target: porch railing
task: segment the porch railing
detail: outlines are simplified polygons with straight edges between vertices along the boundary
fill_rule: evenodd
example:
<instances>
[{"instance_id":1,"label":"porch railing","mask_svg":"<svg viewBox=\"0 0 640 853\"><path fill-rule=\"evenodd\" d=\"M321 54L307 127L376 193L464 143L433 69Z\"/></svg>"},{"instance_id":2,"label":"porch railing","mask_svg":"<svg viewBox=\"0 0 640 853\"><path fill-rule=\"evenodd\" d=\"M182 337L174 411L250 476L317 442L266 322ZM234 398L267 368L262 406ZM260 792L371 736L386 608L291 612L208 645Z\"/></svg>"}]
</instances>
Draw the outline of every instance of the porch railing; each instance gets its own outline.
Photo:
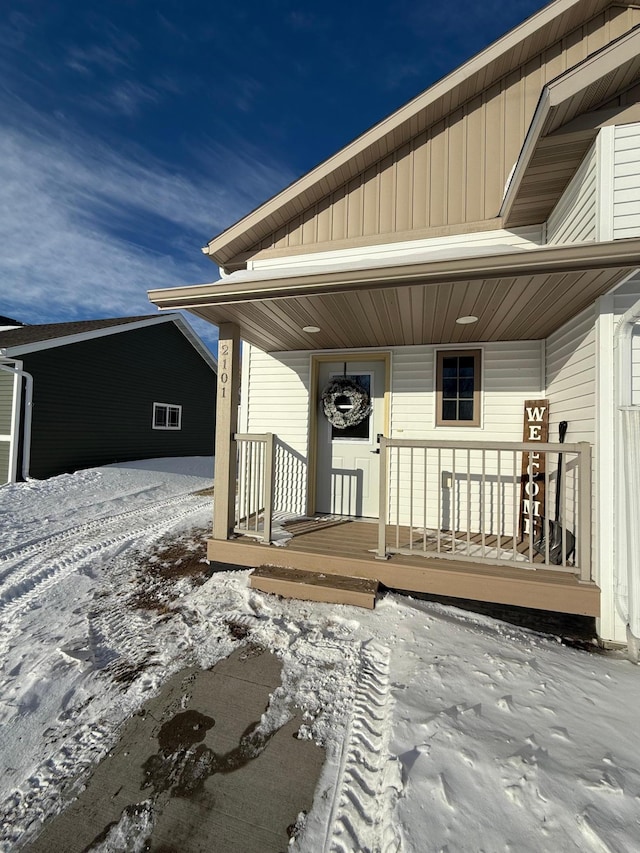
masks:
<instances>
[{"instance_id":1,"label":"porch railing","mask_svg":"<svg viewBox=\"0 0 640 853\"><path fill-rule=\"evenodd\" d=\"M235 434L237 450L237 490L234 532L258 538L267 543L271 542L273 510L274 478L274 435L270 433L264 434Z\"/></svg>"},{"instance_id":2,"label":"porch railing","mask_svg":"<svg viewBox=\"0 0 640 853\"><path fill-rule=\"evenodd\" d=\"M589 443L475 442L389 439L382 437L380 444L380 503L377 556L382 559L394 554L406 554L534 569L552 569L578 574L581 581L591 581L591 447ZM561 477L557 478L559 453L562 457Z\"/></svg>"}]
</instances>

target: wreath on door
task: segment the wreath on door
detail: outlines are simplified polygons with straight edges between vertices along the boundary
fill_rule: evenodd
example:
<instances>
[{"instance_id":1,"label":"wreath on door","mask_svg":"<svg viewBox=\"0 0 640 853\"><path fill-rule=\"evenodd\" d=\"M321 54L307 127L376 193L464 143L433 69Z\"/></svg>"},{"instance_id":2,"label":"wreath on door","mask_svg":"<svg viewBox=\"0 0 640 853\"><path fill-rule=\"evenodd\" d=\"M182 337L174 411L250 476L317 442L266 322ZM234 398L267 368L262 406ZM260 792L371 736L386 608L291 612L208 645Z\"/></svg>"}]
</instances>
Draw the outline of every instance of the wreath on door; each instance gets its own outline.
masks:
<instances>
[{"instance_id":1,"label":"wreath on door","mask_svg":"<svg viewBox=\"0 0 640 853\"><path fill-rule=\"evenodd\" d=\"M344 429L357 425L369 416L372 407L370 396L366 389L354 380L346 377L338 377L329 381L322 392L321 399L325 416L332 425L339 429Z\"/></svg>"}]
</instances>

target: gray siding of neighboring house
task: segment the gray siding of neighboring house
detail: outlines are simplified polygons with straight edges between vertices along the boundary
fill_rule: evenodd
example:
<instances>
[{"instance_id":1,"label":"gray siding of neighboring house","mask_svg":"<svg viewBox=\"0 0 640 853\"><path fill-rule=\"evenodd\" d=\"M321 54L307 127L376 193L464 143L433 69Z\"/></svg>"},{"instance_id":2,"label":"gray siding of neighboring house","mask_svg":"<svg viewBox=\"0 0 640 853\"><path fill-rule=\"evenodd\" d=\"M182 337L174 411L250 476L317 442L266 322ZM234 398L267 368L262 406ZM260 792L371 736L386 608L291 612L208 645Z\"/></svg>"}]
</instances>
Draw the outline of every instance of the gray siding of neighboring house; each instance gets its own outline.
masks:
<instances>
[{"instance_id":1,"label":"gray siding of neighboring house","mask_svg":"<svg viewBox=\"0 0 640 853\"><path fill-rule=\"evenodd\" d=\"M10 474L9 469L11 445L10 437L12 426L13 397L14 393L14 376L4 371L0 371L0 485L7 482Z\"/></svg>"},{"instance_id":2,"label":"gray siding of neighboring house","mask_svg":"<svg viewBox=\"0 0 640 853\"><path fill-rule=\"evenodd\" d=\"M164 323L23 355L24 368L34 376L33 416L30 473L32 477L42 478L91 466L147 458L213 454L214 439L216 375L173 323ZM153 402L182 405L182 430L156 430L152 428Z\"/></svg>"}]
</instances>

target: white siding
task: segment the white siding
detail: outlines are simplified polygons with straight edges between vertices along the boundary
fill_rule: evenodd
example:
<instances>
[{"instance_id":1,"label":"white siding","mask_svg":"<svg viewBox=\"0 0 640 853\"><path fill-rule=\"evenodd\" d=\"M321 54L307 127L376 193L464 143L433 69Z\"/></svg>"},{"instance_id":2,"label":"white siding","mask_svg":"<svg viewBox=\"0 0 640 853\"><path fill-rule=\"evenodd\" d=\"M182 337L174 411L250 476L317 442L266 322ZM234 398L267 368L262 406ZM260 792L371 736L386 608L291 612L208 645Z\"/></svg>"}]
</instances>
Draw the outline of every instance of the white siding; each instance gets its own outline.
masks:
<instances>
[{"instance_id":1,"label":"white siding","mask_svg":"<svg viewBox=\"0 0 640 853\"><path fill-rule=\"evenodd\" d=\"M630 237L636 237L640 235L640 124L636 123L615 127L614 178L614 219L613 223L614 239Z\"/></svg>"},{"instance_id":2,"label":"white siding","mask_svg":"<svg viewBox=\"0 0 640 853\"><path fill-rule=\"evenodd\" d=\"M489 441L494 440L521 441L523 429L523 400L539 397L541 392L541 347L539 342L502 342L471 345L482 350L482 428L435 428L435 353L445 347L421 346L397 348L392 350L392 385L391 438L437 439L469 441Z\"/></svg>"},{"instance_id":3,"label":"white siding","mask_svg":"<svg viewBox=\"0 0 640 853\"><path fill-rule=\"evenodd\" d=\"M640 406L640 327L636 324L633 335L632 344L632 356L633 360L632 367L632 405Z\"/></svg>"},{"instance_id":4,"label":"white siding","mask_svg":"<svg viewBox=\"0 0 640 853\"><path fill-rule=\"evenodd\" d=\"M371 246L289 255L280 255L270 258L256 258L247 262L247 269L261 270L284 267L288 268L314 266L324 267L330 265L352 262L359 264L386 259L390 262L406 262L414 254L422 258L425 252L432 250L441 254L443 250L476 247L484 249L493 246L512 246L522 249L537 248L542 242L542 227L537 225L509 230L503 229L441 237L405 241L390 243L378 243Z\"/></svg>"},{"instance_id":5,"label":"white siding","mask_svg":"<svg viewBox=\"0 0 640 853\"><path fill-rule=\"evenodd\" d=\"M595 439L595 388L596 382L595 307L591 306L548 338L546 346L546 395L550 402L550 441L557 441L558 422L566 419L569 424L566 441L571 442L586 441L593 443Z\"/></svg>"},{"instance_id":6,"label":"white siding","mask_svg":"<svg viewBox=\"0 0 640 853\"><path fill-rule=\"evenodd\" d=\"M521 441L523 428L523 402L541 396L541 347L538 341L474 345L482 350L483 422L481 428L435 428L435 354L438 348L430 346L392 348L391 404L390 415L392 437L403 438L473 441L494 440ZM303 513L306 508L309 408L310 353L304 352L269 355L253 347L246 347L243 380L242 429L251 432L274 432L278 437L276 510Z\"/></svg>"},{"instance_id":7,"label":"white siding","mask_svg":"<svg viewBox=\"0 0 640 853\"><path fill-rule=\"evenodd\" d=\"M586 155L581 165L549 217L547 225L547 243L552 244L562 244L596 240L596 146L594 145Z\"/></svg>"},{"instance_id":8,"label":"white siding","mask_svg":"<svg viewBox=\"0 0 640 853\"><path fill-rule=\"evenodd\" d=\"M614 314L618 322L622 315L640 299L640 273L636 273L633 278L617 289L614 294ZM636 324L632 341L632 405L640 405L640 326Z\"/></svg>"},{"instance_id":9,"label":"white siding","mask_svg":"<svg viewBox=\"0 0 640 853\"><path fill-rule=\"evenodd\" d=\"M274 510L303 514L306 510L306 497L308 461L309 381L309 353L287 353L274 357L254 347L246 346L245 354L242 422L247 431L255 433L272 432L277 436L276 463L277 473Z\"/></svg>"},{"instance_id":10,"label":"white siding","mask_svg":"<svg viewBox=\"0 0 640 853\"><path fill-rule=\"evenodd\" d=\"M587 442L594 446L596 441L596 310L594 304L574 318L546 340L546 396L549 400L549 436L551 442L558 442L558 423L565 419L568 423L566 442ZM563 473L566 504L561 512L563 524L576 534L579 526L577 493L579 482L573 459L565 454ZM550 513L554 516L555 490L555 472L551 471L552 480L548 503ZM597 459L593 457L592 500L594 509L598 493L596 479ZM592 560L595 555L596 533L594 525L592 540Z\"/></svg>"},{"instance_id":11,"label":"white siding","mask_svg":"<svg viewBox=\"0 0 640 853\"><path fill-rule=\"evenodd\" d=\"M401 439L457 440L466 443L495 440L521 442L523 437L524 401L541 397L541 346L539 342L503 342L469 346L482 351L482 424L480 428L435 427L435 374L436 352L446 347L420 346L393 349L392 360L391 437ZM479 519L482 459L478 452L459 451L455 453L430 451L427 461L426 488L422 450L413 454L413 476L411 472L411 454L402 453L398 478L391 463L390 517L394 519L397 511L401 523L408 523L412 493L415 519L421 518L425 508L421 497L425 492L433 496L439 493L443 516L437 517L437 502L431 498L425 520L428 527L448 529L452 523L458 529L480 530ZM502 487L496 484L496 456L487 457L484 526L495 524L500 515L497 504L512 508L514 470L520 477L521 457L504 453L501 462ZM513 513L510 508L501 522L501 532L511 536L513 528ZM458 496L454 501L452 487L454 478ZM455 507L455 518L449 518L451 506ZM472 498L468 508L466 501L467 493Z\"/></svg>"}]
</instances>

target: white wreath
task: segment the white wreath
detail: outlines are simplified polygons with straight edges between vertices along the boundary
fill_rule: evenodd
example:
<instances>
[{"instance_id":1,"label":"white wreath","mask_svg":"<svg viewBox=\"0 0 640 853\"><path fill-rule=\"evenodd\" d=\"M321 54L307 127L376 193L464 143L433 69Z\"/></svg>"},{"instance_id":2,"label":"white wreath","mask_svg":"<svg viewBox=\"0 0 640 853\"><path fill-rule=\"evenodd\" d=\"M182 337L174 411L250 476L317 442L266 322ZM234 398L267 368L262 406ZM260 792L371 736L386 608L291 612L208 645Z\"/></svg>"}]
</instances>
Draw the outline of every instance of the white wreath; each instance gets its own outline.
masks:
<instances>
[{"instance_id":1,"label":"white wreath","mask_svg":"<svg viewBox=\"0 0 640 853\"><path fill-rule=\"evenodd\" d=\"M338 429L343 429L354 426L362 422L371 413L371 403L370 396L366 389L353 380L346 377L339 377L331 380L323 390L321 398L325 415L330 423ZM339 398L346 398L350 403L338 405Z\"/></svg>"}]
</instances>

